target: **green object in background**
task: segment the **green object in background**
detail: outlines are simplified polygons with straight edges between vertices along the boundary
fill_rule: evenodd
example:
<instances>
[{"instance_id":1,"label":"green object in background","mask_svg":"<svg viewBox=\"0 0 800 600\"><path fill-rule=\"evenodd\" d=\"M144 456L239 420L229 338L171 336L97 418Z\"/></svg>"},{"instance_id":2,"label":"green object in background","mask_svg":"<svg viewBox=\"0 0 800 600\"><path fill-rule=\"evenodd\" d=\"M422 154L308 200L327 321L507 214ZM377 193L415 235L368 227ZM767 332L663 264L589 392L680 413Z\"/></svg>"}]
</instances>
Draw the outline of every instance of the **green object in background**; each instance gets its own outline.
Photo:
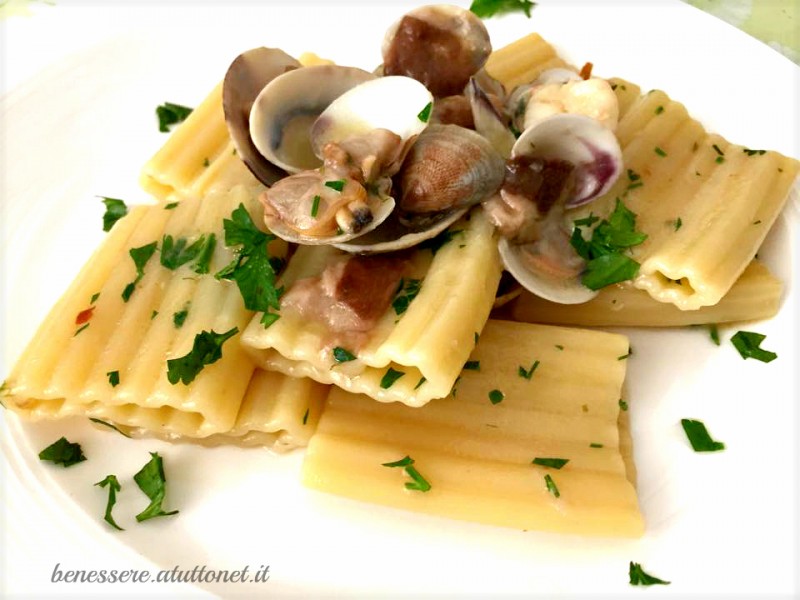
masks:
<instances>
[{"instance_id":1,"label":"green object in background","mask_svg":"<svg viewBox=\"0 0 800 600\"><path fill-rule=\"evenodd\" d=\"M690 4L735 26L743 31L764 42L796 63L800 65L800 2L796 0L685 0Z\"/></svg>"}]
</instances>

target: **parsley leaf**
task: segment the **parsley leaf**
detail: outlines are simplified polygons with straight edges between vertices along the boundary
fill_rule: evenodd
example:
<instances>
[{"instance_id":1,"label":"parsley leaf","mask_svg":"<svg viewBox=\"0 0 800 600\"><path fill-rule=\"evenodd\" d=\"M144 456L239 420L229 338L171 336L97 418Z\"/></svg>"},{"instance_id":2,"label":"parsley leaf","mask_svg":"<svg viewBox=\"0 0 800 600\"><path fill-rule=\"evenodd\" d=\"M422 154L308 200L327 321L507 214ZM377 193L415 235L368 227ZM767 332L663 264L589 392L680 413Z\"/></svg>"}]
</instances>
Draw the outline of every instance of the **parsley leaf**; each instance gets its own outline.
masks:
<instances>
[{"instance_id":1,"label":"parsley leaf","mask_svg":"<svg viewBox=\"0 0 800 600\"><path fill-rule=\"evenodd\" d=\"M131 436L121 430L113 424L102 420L97 418L89 417L90 421L107 427L116 431L125 437L130 438Z\"/></svg>"},{"instance_id":2,"label":"parsley leaf","mask_svg":"<svg viewBox=\"0 0 800 600\"><path fill-rule=\"evenodd\" d=\"M414 392L415 391L421 387L427 380L423 375L414 388Z\"/></svg>"},{"instance_id":3,"label":"parsley leaf","mask_svg":"<svg viewBox=\"0 0 800 600\"><path fill-rule=\"evenodd\" d=\"M383 389L387 389L391 387L398 379L402 377L405 373L401 371L397 371L390 367L381 379L380 386Z\"/></svg>"},{"instance_id":4,"label":"parsley leaf","mask_svg":"<svg viewBox=\"0 0 800 600\"><path fill-rule=\"evenodd\" d=\"M171 126L182 122L192 113L193 109L185 106L169 102L166 102L156 108L156 114L158 119L160 132L168 132Z\"/></svg>"},{"instance_id":5,"label":"parsley leaf","mask_svg":"<svg viewBox=\"0 0 800 600\"><path fill-rule=\"evenodd\" d=\"M114 370L116 371L111 371L106 373L109 380L110 385L115 388L120 382L119 370Z\"/></svg>"},{"instance_id":6,"label":"parsley leaf","mask_svg":"<svg viewBox=\"0 0 800 600\"><path fill-rule=\"evenodd\" d=\"M261 321L267 327L279 317L274 313L270 313L270 309L279 310L283 288L275 288L277 261L272 260L268 252L268 244L276 237L259 230L254 224L244 205L240 204L233 212L230 219L224 219L225 241L226 246L242 246L237 251L237 255L231 263L215 274L215 278L235 281L243 298L246 309L265 313Z\"/></svg>"},{"instance_id":7,"label":"parsley leaf","mask_svg":"<svg viewBox=\"0 0 800 600\"><path fill-rule=\"evenodd\" d=\"M739 331L731 337L731 341L741 356L745 359L752 358L765 363L768 363L777 358L777 354L773 352L760 348L760 344L766 337L765 335L753 332Z\"/></svg>"},{"instance_id":8,"label":"parsley leaf","mask_svg":"<svg viewBox=\"0 0 800 600\"><path fill-rule=\"evenodd\" d=\"M113 508L116 503L116 493L120 491L121 487L115 475L111 474L106 476L106 478L94 484L103 488L108 487L108 498L104 518L104 520L117 530L124 531L121 527L116 524L111 513Z\"/></svg>"},{"instance_id":9,"label":"parsley leaf","mask_svg":"<svg viewBox=\"0 0 800 600\"><path fill-rule=\"evenodd\" d=\"M417 117L422 123L427 123L430 117L432 110L432 102L429 102L420 112Z\"/></svg>"},{"instance_id":10,"label":"parsley leaf","mask_svg":"<svg viewBox=\"0 0 800 600\"><path fill-rule=\"evenodd\" d=\"M431 489L431 485L417 470L413 465L415 461L409 456L405 456L405 457L397 461L386 463L382 463L382 466L391 468L398 467L404 468L406 473L412 480L411 482L406 482L405 485L406 489L417 491L426 492Z\"/></svg>"},{"instance_id":11,"label":"parsley leaf","mask_svg":"<svg viewBox=\"0 0 800 600\"><path fill-rule=\"evenodd\" d=\"M557 487L551 476L548 473L544 478L547 490L556 498L560 498L560 492Z\"/></svg>"},{"instance_id":12,"label":"parsley leaf","mask_svg":"<svg viewBox=\"0 0 800 600\"><path fill-rule=\"evenodd\" d=\"M712 341L715 345L720 346L721 344L719 333L718 326L719 325L715 324L708 325L709 335Z\"/></svg>"},{"instance_id":13,"label":"parsley leaf","mask_svg":"<svg viewBox=\"0 0 800 600\"><path fill-rule=\"evenodd\" d=\"M518 375L523 378L529 380L531 379L534 373L540 364L540 360L535 360L531 367L527 370L521 365L518 366Z\"/></svg>"},{"instance_id":14,"label":"parsley leaf","mask_svg":"<svg viewBox=\"0 0 800 600\"><path fill-rule=\"evenodd\" d=\"M199 273L204 273L208 272L208 262L214 249L215 241L215 237L212 233L208 238L203 234L189 246L186 238L179 238L176 240L170 235L165 235L162 240L161 254L160 261L161 265L171 270L175 270L183 265L196 259L202 260L205 264L201 266Z\"/></svg>"},{"instance_id":15,"label":"parsley leaf","mask_svg":"<svg viewBox=\"0 0 800 600\"><path fill-rule=\"evenodd\" d=\"M226 332L222 333L203 331L195 336L192 350L182 357L167 360L168 371L167 376L170 383L174 385L180 381L186 385L191 383L205 366L213 364L222 357L222 344L239 332L238 327L235 327Z\"/></svg>"},{"instance_id":16,"label":"parsley leaf","mask_svg":"<svg viewBox=\"0 0 800 600\"><path fill-rule=\"evenodd\" d=\"M135 287L144 276L144 268L157 249L157 242L155 242L136 248L130 248L129 253L134 262L137 273L136 279L125 287L122 294L123 301L127 302L135 289Z\"/></svg>"},{"instance_id":17,"label":"parsley leaf","mask_svg":"<svg viewBox=\"0 0 800 600\"><path fill-rule=\"evenodd\" d=\"M173 313L173 324L176 329L180 329L184 324L189 313L190 304L188 302L182 310L177 312Z\"/></svg>"},{"instance_id":18,"label":"parsley leaf","mask_svg":"<svg viewBox=\"0 0 800 600\"><path fill-rule=\"evenodd\" d=\"M473 0L469 10L474 14L480 18L488 18L493 16L515 12L523 12L529 19L531 16L531 11L537 4L529 0Z\"/></svg>"},{"instance_id":19,"label":"parsley leaf","mask_svg":"<svg viewBox=\"0 0 800 600\"><path fill-rule=\"evenodd\" d=\"M162 459L158 453L151 453L151 460L143 466L141 470L134 475L134 480L138 486L152 502L140 513L135 516L138 522L161 516L166 516L177 514L178 510L166 512L162 509L161 505L164 499L166 479L164 472Z\"/></svg>"},{"instance_id":20,"label":"parsley leaf","mask_svg":"<svg viewBox=\"0 0 800 600\"><path fill-rule=\"evenodd\" d=\"M540 458L538 457L533 459L532 464L542 466L559 470L569 462L569 459L557 458Z\"/></svg>"},{"instance_id":21,"label":"parsley leaf","mask_svg":"<svg viewBox=\"0 0 800 600\"><path fill-rule=\"evenodd\" d=\"M108 232L116 222L127 214L128 208L123 200L106 197L101 197L102 201L105 205L106 209L103 218L103 231Z\"/></svg>"},{"instance_id":22,"label":"parsley leaf","mask_svg":"<svg viewBox=\"0 0 800 600\"><path fill-rule=\"evenodd\" d=\"M640 267L639 263L622 253L626 249L643 243L649 236L635 230L636 215L626 207L618 197L613 211L607 219L603 219L592 232L591 240L584 239L580 226L585 220L576 221L570 242L580 257L588 262L581 282L587 287L594 290L635 277Z\"/></svg>"},{"instance_id":23,"label":"parsley leaf","mask_svg":"<svg viewBox=\"0 0 800 600\"><path fill-rule=\"evenodd\" d=\"M50 461L56 464L60 464L65 468L86 460L79 443L70 443L65 437L61 438L40 452L38 456L42 461Z\"/></svg>"},{"instance_id":24,"label":"parsley leaf","mask_svg":"<svg viewBox=\"0 0 800 600\"><path fill-rule=\"evenodd\" d=\"M480 371L480 361L468 361L463 365L463 370L469 370Z\"/></svg>"},{"instance_id":25,"label":"parsley leaf","mask_svg":"<svg viewBox=\"0 0 800 600\"><path fill-rule=\"evenodd\" d=\"M669 585L670 582L659 579L648 574L644 571L639 563L629 562L629 583L634 586L638 585L647 586L656 584L663 585Z\"/></svg>"},{"instance_id":26,"label":"parsley leaf","mask_svg":"<svg viewBox=\"0 0 800 600\"><path fill-rule=\"evenodd\" d=\"M349 362L354 360L357 358L353 354L344 348L340 347L335 347L333 350L333 354L334 360L338 363Z\"/></svg>"},{"instance_id":27,"label":"parsley leaf","mask_svg":"<svg viewBox=\"0 0 800 600\"><path fill-rule=\"evenodd\" d=\"M418 279L401 279L397 294L392 303L392 306L398 316L402 315L408 308L410 304L416 297L421 289L422 281Z\"/></svg>"},{"instance_id":28,"label":"parsley leaf","mask_svg":"<svg viewBox=\"0 0 800 600\"><path fill-rule=\"evenodd\" d=\"M697 452L711 452L723 450L725 448L724 443L713 440L707 430L705 425L701 421L688 419L682 419L681 424L693 448Z\"/></svg>"},{"instance_id":29,"label":"parsley leaf","mask_svg":"<svg viewBox=\"0 0 800 600\"><path fill-rule=\"evenodd\" d=\"M334 180L332 181L325 181L324 185L338 192L342 192L345 185L345 180Z\"/></svg>"},{"instance_id":30,"label":"parsley leaf","mask_svg":"<svg viewBox=\"0 0 800 600\"><path fill-rule=\"evenodd\" d=\"M489 391L488 396L492 404L495 405L503 401L505 397L503 391L496 389Z\"/></svg>"}]
</instances>

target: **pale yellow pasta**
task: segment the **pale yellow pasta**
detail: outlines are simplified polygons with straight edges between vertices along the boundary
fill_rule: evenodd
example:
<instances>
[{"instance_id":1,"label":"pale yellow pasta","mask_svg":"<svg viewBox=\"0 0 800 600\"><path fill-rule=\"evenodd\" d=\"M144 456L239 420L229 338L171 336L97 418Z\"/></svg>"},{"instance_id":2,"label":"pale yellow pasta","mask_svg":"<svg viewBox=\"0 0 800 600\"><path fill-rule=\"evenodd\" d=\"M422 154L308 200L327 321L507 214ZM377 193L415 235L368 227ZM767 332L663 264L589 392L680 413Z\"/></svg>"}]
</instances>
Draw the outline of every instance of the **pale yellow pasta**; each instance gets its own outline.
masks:
<instances>
[{"instance_id":1,"label":"pale yellow pasta","mask_svg":"<svg viewBox=\"0 0 800 600\"><path fill-rule=\"evenodd\" d=\"M39 329L6 381L4 403L14 412L33 419L83 415L106 420L129 429L169 438L179 436L287 446L305 444L317 419L324 387L311 381L298 383L281 375L258 373L236 337L223 344L223 359L205 367L189 385L170 383L167 378L167 360L188 354L200 331L226 332L235 327L242 331L254 313L244 308L237 285L212 276L233 258L233 251L224 247L223 220L243 203L252 214L259 215L260 205L249 189L239 185L228 193L212 193L202 199L186 199L170 210L162 206L134 207L129 215L120 220ZM162 251L164 236L192 241L215 233L216 245L207 274L196 274L192 261L172 271L161 265L159 250L149 259L139 280L129 250L155 242ZM75 318L91 307L91 315L84 328ZM276 254L285 251L284 242L273 242L270 249ZM127 303L122 294L128 284L137 281ZM174 315L186 310L185 322L178 328ZM110 373L117 373L120 382L112 386Z\"/></svg>"},{"instance_id":2,"label":"pale yellow pasta","mask_svg":"<svg viewBox=\"0 0 800 600\"><path fill-rule=\"evenodd\" d=\"M474 345L476 334L481 331L488 316L499 281L501 268L493 228L479 210L470 220L457 223L450 230L451 240L439 249L434 257L429 249L417 249L412 260L418 278L423 280L419 293L401 317L390 307L371 333L369 341L357 353L357 360L337 366L331 355L331 336L325 326L307 320L287 309L282 309L280 319L267 329L260 323L261 315L256 315L243 335L242 341L262 368L334 384L354 392L363 393L383 402L397 401L416 406L447 395ZM299 249L290 262L282 282L287 288L297 279L319 275L336 252L328 248L307 247ZM382 387L381 381L390 369L404 373L392 386Z\"/></svg>"},{"instance_id":3,"label":"pale yellow pasta","mask_svg":"<svg viewBox=\"0 0 800 600\"><path fill-rule=\"evenodd\" d=\"M603 288L593 300L582 304L567 305L550 302L524 291L506 310L512 319L525 322L570 325L601 326L672 327L693 325L747 321L771 318L779 311L783 290L783 283L771 274L764 264L755 259L719 303L693 311L684 311L671 304L656 301L644 291L636 289L628 282Z\"/></svg>"},{"instance_id":4,"label":"pale yellow pasta","mask_svg":"<svg viewBox=\"0 0 800 600\"><path fill-rule=\"evenodd\" d=\"M471 359L479 362L479 369L464 371L453 395L420 408L376 403L367 397L332 389L316 433L309 445L303 469L303 483L313 488L361 500L427 513L509 527L606 536L640 536L644 531L634 486L622 453L630 455L629 445L620 433L619 406L626 361L617 358L628 353L628 339L614 334L489 320ZM428 492L405 489L405 470L381 465L408 457L431 488ZM560 470L531 464L534 458L562 458L570 461ZM490 400L491 390L499 390L504 396L496 405ZM554 481L559 496L548 490L545 475ZM517 369L531 370L539 360L529 379L521 376Z\"/></svg>"},{"instance_id":5,"label":"pale yellow pasta","mask_svg":"<svg viewBox=\"0 0 800 600\"><path fill-rule=\"evenodd\" d=\"M553 47L536 33L531 33L508 45L493 52L490 56L485 67L489 75L501 82L509 92L518 85L531 82L536 79L542 71L555 68L574 69L560 58Z\"/></svg>"}]
</instances>

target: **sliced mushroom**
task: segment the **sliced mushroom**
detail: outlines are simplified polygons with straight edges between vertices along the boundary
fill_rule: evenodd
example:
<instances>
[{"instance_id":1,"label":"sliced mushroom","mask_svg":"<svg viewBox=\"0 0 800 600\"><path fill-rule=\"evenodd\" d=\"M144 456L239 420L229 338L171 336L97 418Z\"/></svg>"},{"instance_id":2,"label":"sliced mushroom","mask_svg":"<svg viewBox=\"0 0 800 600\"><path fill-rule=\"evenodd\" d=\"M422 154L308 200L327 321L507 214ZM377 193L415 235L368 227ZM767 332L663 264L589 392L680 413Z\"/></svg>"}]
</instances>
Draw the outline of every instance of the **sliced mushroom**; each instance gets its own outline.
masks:
<instances>
[{"instance_id":1,"label":"sliced mushroom","mask_svg":"<svg viewBox=\"0 0 800 600\"><path fill-rule=\"evenodd\" d=\"M288 70L299 68L301 64L295 59L279 49L269 48L257 48L239 55L232 63L226 73L223 84L223 106L225 118L229 133L239 156L251 172L265 185L271 185L286 174L283 170L267 160L257 149L250 136L249 122L251 109L258 95L268 83Z\"/></svg>"},{"instance_id":2,"label":"sliced mushroom","mask_svg":"<svg viewBox=\"0 0 800 600\"><path fill-rule=\"evenodd\" d=\"M375 78L372 74L357 68L332 65L319 65L295 69L275 78L261 90L253 105L249 119L249 134L255 147L266 160L290 173L297 173L303 170L316 168L321 165L321 160L314 152L311 144L310 129L321 113L337 98L355 86Z\"/></svg>"}]
</instances>

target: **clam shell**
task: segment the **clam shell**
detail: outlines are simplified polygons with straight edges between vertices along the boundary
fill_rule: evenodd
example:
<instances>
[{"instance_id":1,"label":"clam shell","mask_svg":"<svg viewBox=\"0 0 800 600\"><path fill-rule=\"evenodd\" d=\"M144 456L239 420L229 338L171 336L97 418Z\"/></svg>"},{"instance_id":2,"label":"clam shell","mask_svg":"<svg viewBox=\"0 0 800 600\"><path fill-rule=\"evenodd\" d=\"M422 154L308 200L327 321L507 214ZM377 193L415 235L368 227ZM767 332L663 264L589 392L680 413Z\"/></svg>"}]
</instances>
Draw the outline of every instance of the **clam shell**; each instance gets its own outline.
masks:
<instances>
[{"instance_id":1,"label":"clam shell","mask_svg":"<svg viewBox=\"0 0 800 600\"><path fill-rule=\"evenodd\" d=\"M615 135L592 118L581 115L569 114L558 114L543 119L523 132L513 147L512 156L534 156L547 159L559 159L567 161L576 166L574 177L575 184L573 193L566 203L566 208L573 208L589 202L603 194L612 186L623 170L622 153Z\"/></svg>"},{"instance_id":2,"label":"clam shell","mask_svg":"<svg viewBox=\"0 0 800 600\"><path fill-rule=\"evenodd\" d=\"M366 134L375 129L386 129L396 134L406 143L413 141L427 126L434 96L422 84L411 78L398 76L386 76L362 83L345 92L330 104L313 124L310 133L312 148L317 157L322 157L322 149L328 142L338 142L352 136Z\"/></svg>"},{"instance_id":3,"label":"clam shell","mask_svg":"<svg viewBox=\"0 0 800 600\"><path fill-rule=\"evenodd\" d=\"M247 51L237 57L232 63L226 73L223 84L223 109L229 133L239 156L257 179L268 186L284 176L285 172L264 158L253 143L250 134L249 120L251 109L258 95L268 83L288 70L300 67L300 62L279 49L261 47Z\"/></svg>"},{"instance_id":4,"label":"clam shell","mask_svg":"<svg viewBox=\"0 0 800 600\"><path fill-rule=\"evenodd\" d=\"M254 102L249 119L249 134L257 151L270 162L291 173L318 167L322 164L311 148L310 130L319 115L337 98L355 86L375 78L373 74L357 68L332 65L320 65L301 68L287 72L274 79L261 90Z\"/></svg>"},{"instance_id":5,"label":"clam shell","mask_svg":"<svg viewBox=\"0 0 800 600\"><path fill-rule=\"evenodd\" d=\"M503 118L479 84L477 78L472 78L467 88L466 95L470 102L475 130L489 141L497 152L504 158L509 157L516 140L515 136L507 126Z\"/></svg>"},{"instance_id":6,"label":"clam shell","mask_svg":"<svg viewBox=\"0 0 800 600\"><path fill-rule=\"evenodd\" d=\"M443 125L433 124L421 135L411 150L400 173L400 186L403 192L398 206L408 213L428 213L467 207L481 202L495 193L502 184L504 176L504 161L487 140L476 132L453 125Z\"/></svg>"}]
</instances>

